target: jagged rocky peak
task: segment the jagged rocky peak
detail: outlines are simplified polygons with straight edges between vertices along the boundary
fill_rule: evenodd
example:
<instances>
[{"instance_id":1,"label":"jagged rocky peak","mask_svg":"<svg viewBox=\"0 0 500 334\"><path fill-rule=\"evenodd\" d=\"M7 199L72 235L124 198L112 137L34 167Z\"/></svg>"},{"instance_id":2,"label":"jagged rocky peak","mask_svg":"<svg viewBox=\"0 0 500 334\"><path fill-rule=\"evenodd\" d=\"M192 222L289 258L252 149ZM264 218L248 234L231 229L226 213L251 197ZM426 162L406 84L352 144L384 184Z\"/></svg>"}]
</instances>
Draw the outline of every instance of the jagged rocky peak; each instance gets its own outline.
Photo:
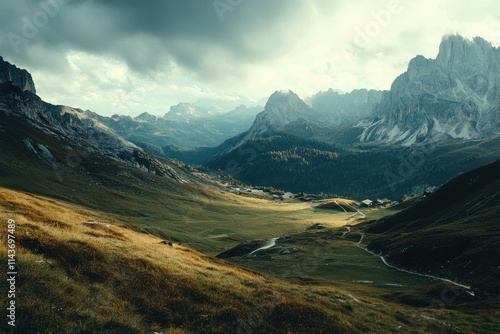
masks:
<instances>
[{"instance_id":1,"label":"jagged rocky peak","mask_svg":"<svg viewBox=\"0 0 500 334\"><path fill-rule=\"evenodd\" d=\"M266 104L266 108L274 106L278 104L283 104L288 105L292 107L296 105L301 103L305 104L299 97L297 94L290 90L281 90L274 92L269 98Z\"/></svg>"},{"instance_id":2,"label":"jagged rocky peak","mask_svg":"<svg viewBox=\"0 0 500 334\"><path fill-rule=\"evenodd\" d=\"M308 117L312 110L297 94L290 90L281 90L273 93L268 100L266 104L265 109L262 113L257 116L256 123L259 119L266 119L268 124L277 127L283 126L301 117Z\"/></svg>"},{"instance_id":3,"label":"jagged rocky peak","mask_svg":"<svg viewBox=\"0 0 500 334\"><path fill-rule=\"evenodd\" d=\"M16 86L20 88L24 91L29 91L35 95L36 93L35 85L31 75L28 71L19 68L13 65L6 61L0 56L0 83L8 82L12 82Z\"/></svg>"},{"instance_id":4,"label":"jagged rocky peak","mask_svg":"<svg viewBox=\"0 0 500 334\"><path fill-rule=\"evenodd\" d=\"M449 35L444 37L440 45L439 53L436 59L439 62L447 65L451 65L472 62L476 63L485 61L495 49L492 44L480 37L476 37L471 40L465 38L459 35Z\"/></svg>"},{"instance_id":5,"label":"jagged rocky peak","mask_svg":"<svg viewBox=\"0 0 500 334\"><path fill-rule=\"evenodd\" d=\"M289 90L286 91L282 90L273 93L267 101L264 111L258 114L245 139L257 137L279 131L286 131L286 127L291 124L300 120L307 122L313 116L312 109L295 93Z\"/></svg>"},{"instance_id":6,"label":"jagged rocky peak","mask_svg":"<svg viewBox=\"0 0 500 334\"><path fill-rule=\"evenodd\" d=\"M358 123L364 130L360 137L361 141L376 141L388 143L398 143L408 146L415 144L451 138L463 140L485 138L500 134L500 126L498 121L500 100L500 49L493 47L490 43L479 37L470 40L458 35L444 36L439 48L439 53L436 59L428 59L420 55L410 60L407 71L401 75L393 82L390 92L385 95L375 110L375 116L371 121Z\"/></svg>"},{"instance_id":7,"label":"jagged rocky peak","mask_svg":"<svg viewBox=\"0 0 500 334\"><path fill-rule=\"evenodd\" d=\"M268 100L266 104L265 109L261 115L270 118L275 118L275 123L283 125L301 117L308 117L312 110L297 94L290 90L281 90L273 93Z\"/></svg>"},{"instance_id":8,"label":"jagged rocky peak","mask_svg":"<svg viewBox=\"0 0 500 334\"><path fill-rule=\"evenodd\" d=\"M426 70L433 66L434 64L434 60L425 58L425 57L421 55L417 55L416 57L412 59L409 63L407 72L410 78L412 78L416 76L422 72L422 70Z\"/></svg>"}]
</instances>

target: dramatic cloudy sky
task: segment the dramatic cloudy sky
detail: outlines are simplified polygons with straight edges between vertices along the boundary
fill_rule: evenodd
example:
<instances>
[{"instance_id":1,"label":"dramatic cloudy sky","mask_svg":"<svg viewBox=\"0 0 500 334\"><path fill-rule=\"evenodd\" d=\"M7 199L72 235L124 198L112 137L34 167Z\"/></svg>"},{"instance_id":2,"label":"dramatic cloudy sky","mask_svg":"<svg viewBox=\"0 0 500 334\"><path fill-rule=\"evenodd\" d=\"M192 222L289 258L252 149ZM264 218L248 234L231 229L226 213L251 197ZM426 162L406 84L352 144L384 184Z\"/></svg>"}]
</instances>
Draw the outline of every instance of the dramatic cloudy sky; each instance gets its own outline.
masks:
<instances>
[{"instance_id":1,"label":"dramatic cloudy sky","mask_svg":"<svg viewBox=\"0 0 500 334\"><path fill-rule=\"evenodd\" d=\"M442 35L458 32L466 37L482 36L496 46L500 46L500 7L497 0L425 0L420 2L399 0L215 0L0 0L0 54L7 60L27 69L33 74L40 97L50 102L88 109L107 115L115 113L135 115L147 110L154 114L163 114L180 101L215 100L221 105L228 101L257 101L280 89L292 89L303 98L330 87L347 92L357 88L389 89L394 78L405 70L409 60L417 54L435 58Z\"/></svg>"}]
</instances>

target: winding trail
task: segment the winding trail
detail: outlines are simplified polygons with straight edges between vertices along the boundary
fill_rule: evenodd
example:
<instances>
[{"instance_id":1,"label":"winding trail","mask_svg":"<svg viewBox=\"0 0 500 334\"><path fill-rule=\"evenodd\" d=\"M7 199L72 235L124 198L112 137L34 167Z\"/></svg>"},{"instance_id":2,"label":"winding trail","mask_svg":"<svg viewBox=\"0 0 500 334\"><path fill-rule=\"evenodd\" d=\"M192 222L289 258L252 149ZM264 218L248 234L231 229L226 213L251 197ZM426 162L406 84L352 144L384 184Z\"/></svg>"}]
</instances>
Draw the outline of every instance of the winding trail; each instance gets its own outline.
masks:
<instances>
[{"instance_id":1,"label":"winding trail","mask_svg":"<svg viewBox=\"0 0 500 334\"><path fill-rule=\"evenodd\" d=\"M388 263L384 256L375 253L365 248L358 244L357 245L358 247L375 256L378 256L382 261L385 265L393 269L410 274L442 281L453 285L461 287L469 291L466 292L473 296L474 296L474 292L472 291L470 286L464 285L448 279L435 276L429 274L425 274L400 268L395 266Z\"/></svg>"},{"instance_id":2,"label":"winding trail","mask_svg":"<svg viewBox=\"0 0 500 334\"><path fill-rule=\"evenodd\" d=\"M276 245L276 241L280 238L279 237L275 237L275 238L270 239L267 244L255 250L248 254L249 255L251 255L259 251L263 250L268 249L275 246Z\"/></svg>"},{"instance_id":3,"label":"winding trail","mask_svg":"<svg viewBox=\"0 0 500 334\"><path fill-rule=\"evenodd\" d=\"M362 218L366 218L366 215L358 209L353 207L352 205L348 205L350 208L356 211L354 214L349 217L350 218L352 218L358 214L361 215Z\"/></svg>"},{"instance_id":4,"label":"winding trail","mask_svg":"<svg viewBox=\"0 0 500 334\"><path fill-rule=\"evenodd\" d=\"M339 204L335 199L334 202L337 206L339 206L346 214L347 212L344 207Z\"/></svg>"},{"instance_id":5,"label":"winding trail","mask_svg":"<svg viewBox=\"0 0 500 334\"><path fill-rule=\"evenodd\" d=\"M345 231L343 232L342 237L345 237L345 235L351 232L351 227L349 226L345 226L347 230L348 231Z\"/></svg>"},{"instance_id":6,"label":"winding trail","mask_svg":"<svg viewBox=\"0 0 500 334\"><path fill-rule=\"evenodd\" d=\"M397 267L389 263L381 254L377 254L369 250L361 245L362 242L366 234L361 233L361 238L356 244L357 247L365 251L374 256L379 257L386 266L392 269L409 274L420 276L437 280L457 286L466 289L466 292L472 296L474 296L474 292L472 291L470 286L464 285L453 281L449 279L439 277L428 274L425 274ZM351 232L350 227L346 226L348 231L343 233L342 237Z\"/></svg>"}]
</instances>

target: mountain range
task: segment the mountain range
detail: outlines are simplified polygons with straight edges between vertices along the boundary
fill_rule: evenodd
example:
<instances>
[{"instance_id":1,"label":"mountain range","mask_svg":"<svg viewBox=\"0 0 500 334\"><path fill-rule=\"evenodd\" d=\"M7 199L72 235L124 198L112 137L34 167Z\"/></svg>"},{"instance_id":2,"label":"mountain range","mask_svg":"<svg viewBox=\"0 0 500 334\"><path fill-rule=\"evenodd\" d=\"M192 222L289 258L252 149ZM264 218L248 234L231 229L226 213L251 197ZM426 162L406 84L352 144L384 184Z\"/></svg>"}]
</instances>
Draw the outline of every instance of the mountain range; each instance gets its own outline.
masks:
<instances>
[{"instance_id":1,"label":"mountain range","mask_svg":"<svg viewBox=\"0 0 500 334\"><path fill-rule=\"evenodd\" d=\"M162 118L145 113L135 117L115 115L111 117L93 116L126 139L142 147L157 153L166 148L165 155L201 147L211 147L211 152L222 153L214 148L220 145L226 147L226 152L232 148L221 143L244 132L248 132L236 146L247 140L275 133L282 133L325 142L331 145L381 146L390 145L409 147L418 144L440 143L449 140L478 140L494 138L500 131L498 86L500 81L500 50L478 36L470 41L458 35L444 36L436 59L428 59L419 55L409 62L407 71L395 79L389 91L380 91L361 89L344 94L330 89L303 100L293 92L286 90L276 92L269 97L265 107L242 105L226 113L209 101L200 101L196 104L182 103L172 107ZM17 80L22 87L27 84L20 76Z\"/></svg>"},{"instance_id":2,"label":"mountain range","mask_svg":"<svg viewBox=\"0 0 500 334\"><path fill-rule=\"evenodd\" d=\"M420 63L420 57L410 63L409 71L397 79L389 92L359 90L346 94L329 91L319 93L306 102L289 90L274 92L263 109L243 106L224 114L208 105L180 103L162 118L145 113L134 118L122 116L104 117L90 111L47 103L38 96L31 75L0 58L0 219L10 226L0 245L0 260L16 267L16 332L193 333L476 333L496 333L500 329L498 273L499 143L496 75L498 49L479 39L469 41L457 36L445 37L438 58ZM333 198L323 201L314 198L336 194L362 198L390 195L392 199L442 185L437 191L390 202L389 208L363 208L358 201ZM240 119L252 120L244 131L212 148L185 149L201 139L190 139L196 132L216 142L238 130ZM445 90L430 89L436 68L453 80ZM322 193L317 196L283 200L275 198L286 191ZM206 161L201 168L165 157L172 154ZM480 62L483 58L488 78L472 75ZM422 91L405 83L420 78ZM15 262L12 257L7 239L15 241ZM0 287L6 291L14 285L4 280ZM13 304L7 298L2 298L4 310ZM12 331L3 321L1 331ZM174 138L184 149L172 146ZM254 189L265 185L266 192Z\"/></svg>"},{"instance_id":3,"label":"mountain range","mask_svg":"<svg viewBox=\"0 0 500 334\"><path fill-rule=\"evenodd\" d=\"M248 107L242 105L228 112L223 112L212 107L208 108L202 107L189 103L180 103L172 108L162 117L157 117L146 112L136 117L114 115L110 117L104 117L94 113L93 117L109 127L122 137L143 147L150 145L158 147L173 145L183 148L193 148L201 146L216 146L225 140L246 130L252 123L256 114L260 111L260 107Z\"/></svg>"},{"instance_id":4,"label":"mountain range","mask_svg":"<svg viewBox=\"0 0 500 334\"><path fill-rule=\"evenodd\" d=\"M264 111L258 116L250 129L248 138L271 132L283 132L324 141L330 144L345 143L372 143L378 145L393 144L401 146L409 146L420 143L440 142L450 139L469 140L490 138L500 134L500 99L498 93L500 85L500 49L495 47L480 37L470 40L457 35L443 37L436 59L427 59L422 56L417 56L409 62L407 71L395 79L389 91L376 91L358 90L342 95L332 90L318 93L311 98L310 108L293 92L278 91L270 97ZM299 131L294 131L302 121L308 124ZM334 130L336 134L328 138Z\"/></svg>"},{"instance_id":5,"label":"mountain range","mask_svg":"<svg viewBox=\"0 0 500 334\"><path fill-rule=\"evenodd\" d=\"M394 80L390 91L356 91L342 95L331 90L314 96L310 107L293 92L277 91L269 99L264 111L257 116L253 124L247 132L223 143L206 163L210 167L223 168L238 165L230 171L237 177L249 182L283 186L286 182L280 178L286 174L291 191L317 192L321 190L331 194L357 197L364 193L370 196L396 197L422 190L421 185L438 186L457 174L495 160L499 153L500 123L500 102L498 97L500 57L499 50L481 38L470 40L453 35L444 37L436 60L418 56L410 61L407 71ZM311 149L317 149L317 142L328 144L329 148L317 151L314 156L296 150L293 145L270 145L269 141L286 142L283 138L292 136L309 140ZM282 157L291 157L305 168L287 172L290 159L275 159L276 154ZM336 116L346 114L338 111L349 110L350 117L338 120ZM337 156L327 164L324 157ZM272 170L276 173L259 173L264 170ZM345 104L351 105L350 109L342 109ZM329 96L332 103L325 103ZM320 107L323 103L331 108ZM367 176L360 181L359 175ZM484 154L485 146L490 152ZM296 140L289 138L288 144ZM359 193L355 188L363 189Z\"/></svg>"}]
</instances>

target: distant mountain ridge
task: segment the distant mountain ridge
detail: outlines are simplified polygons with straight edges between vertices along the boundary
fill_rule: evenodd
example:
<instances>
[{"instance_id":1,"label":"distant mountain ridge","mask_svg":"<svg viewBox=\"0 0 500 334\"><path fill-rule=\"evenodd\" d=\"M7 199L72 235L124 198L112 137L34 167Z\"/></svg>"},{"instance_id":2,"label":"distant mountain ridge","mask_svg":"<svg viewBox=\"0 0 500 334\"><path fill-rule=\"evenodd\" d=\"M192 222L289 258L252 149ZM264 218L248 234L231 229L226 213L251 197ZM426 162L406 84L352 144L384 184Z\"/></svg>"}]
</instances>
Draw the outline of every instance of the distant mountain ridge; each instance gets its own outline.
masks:
<instances>
[{"instance_id":1,"label":"distant mountain ridge","mask_svg":"<svg viewBox=\"0 0 500 334\"><path fill-rule=\"evenodd\" d=\"M330 129L334 129L341 125L350 123L371 114L373 109L380 101L383 92L372 90L355 90L350 93L341 94L331 89L325 92L319 92L310 99L311 107L294 92L290 90L282 90L274 92L269 98L263 111L257 115L254 122L243 138L233 146L226 147L224 152L228 152L250 140L282 133L303 138L316 139Z\"/></svg>"},{"instance_id":2,"label":"distant mountain ridge","mask_svg":"<svg viewBox=\"0 0 500 334\"><path fill-rule=\"evenodd\" d=\"M153 116L147 112L135 117L116 115L106 117L94 114L94 117L115 131L124 138L141 146L146 145L152 145L158 148L171 145L187 148L194 148L204 146L217 146L227 139L246 131L251 126L256 114L262 110L260 106L250 107L241 105L228 112L223 112L219 109L211 107L201 107L195 104L187 103L180 103L172 108L162 117Z\"/></svg>"},{"instance_id":3,"label":"distant mountain ridge","mask_svg":"<svg viewBox=\"0 0 500 334\"><path fill-rule=\"evenodd\" d=\"M349 93L344 94L337 92L330 88L330 89L324 92L319 92L311 97L311 106L329 126L336 127L350 123L365 117L371 116L375 107L381 101L384 91L361 89L356 89Z\"/></svg>"},{"instance_id":4,"label":"distant mountain ridge","mask_svg":"<svg viewBox=\"0 0 500 334\"><path fill-rule=\"evenodd\" d=\"M170 111L165 114L163 118L167 120L184 121L188 122L193 119L201 118L223 114L223 112L220 108L212 107L200 107L195 104L182 102L174 106L170 107Z\"/></svg>"}]
</instances>

